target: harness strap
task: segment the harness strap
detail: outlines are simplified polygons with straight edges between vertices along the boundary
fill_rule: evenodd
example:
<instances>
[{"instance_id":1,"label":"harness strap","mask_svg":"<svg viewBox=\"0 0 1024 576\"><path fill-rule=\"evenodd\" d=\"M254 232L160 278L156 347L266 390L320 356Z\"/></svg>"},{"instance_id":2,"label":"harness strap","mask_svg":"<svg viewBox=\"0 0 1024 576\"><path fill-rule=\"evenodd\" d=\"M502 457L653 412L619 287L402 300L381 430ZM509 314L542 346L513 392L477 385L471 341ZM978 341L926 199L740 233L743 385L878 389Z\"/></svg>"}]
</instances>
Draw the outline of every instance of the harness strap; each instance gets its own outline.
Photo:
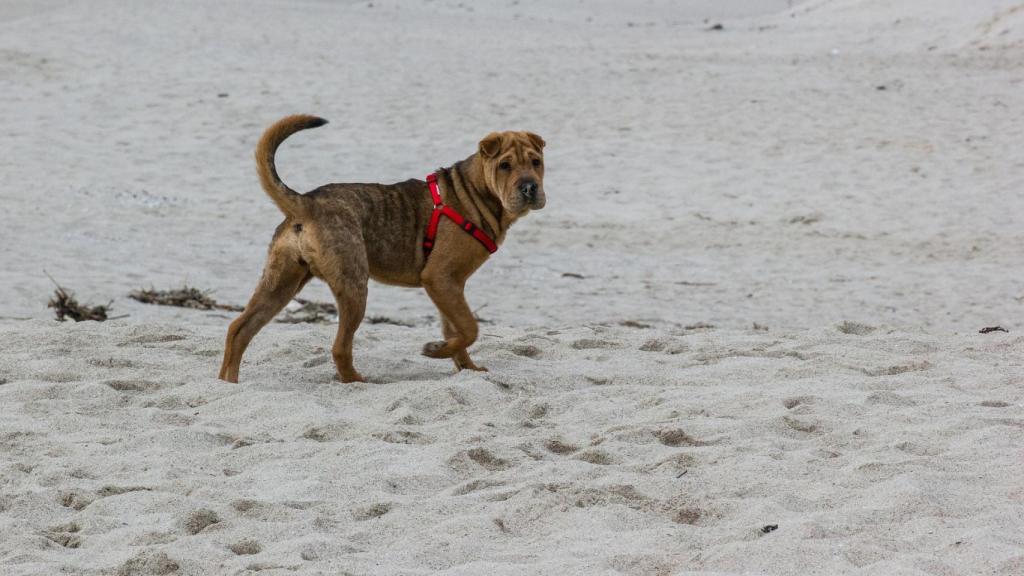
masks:
<instances>
[{"instance_id":1,"label":"harness strap","mask_svg":"<svg viewBox=\"0 0 1024 576\"><path fill-rule=\"evenodd\" d=\"M436 173L432 173L426 177L434 206L426 231L423 243L424 255L428 256L433 248L441 217L445 216L451 220L464 231L469 234L479 242L492 254L496 252L498 247L494 240L481 229L453 208L444 204L441 197Z\"/></svg>"}]
</instances>

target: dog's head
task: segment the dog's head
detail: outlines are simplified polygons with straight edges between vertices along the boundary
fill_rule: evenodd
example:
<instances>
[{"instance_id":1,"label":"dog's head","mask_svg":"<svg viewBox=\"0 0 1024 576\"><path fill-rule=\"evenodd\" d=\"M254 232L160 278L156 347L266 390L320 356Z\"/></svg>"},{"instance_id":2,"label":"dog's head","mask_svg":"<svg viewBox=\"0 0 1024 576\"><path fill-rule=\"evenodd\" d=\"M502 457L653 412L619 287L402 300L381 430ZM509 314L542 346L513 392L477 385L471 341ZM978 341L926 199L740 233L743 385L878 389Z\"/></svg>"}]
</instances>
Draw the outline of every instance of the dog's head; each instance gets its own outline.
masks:
<instances>
[{"instance_id":1,"label":"dog's head","mask_svg":"<svg viewBox=\"0 0 1024 576\"><path fill-rule=\"evenodd\" d=\"M546 202L543 184L544 167L543 156L544 140L539 136L530 132L509 132L492 133L480 141L478 155L482 161L484 177L488 188L496 195L505 210L513 215L520 216L532 209L537 210L543 208Z\"/></svg>"}]
</instances>

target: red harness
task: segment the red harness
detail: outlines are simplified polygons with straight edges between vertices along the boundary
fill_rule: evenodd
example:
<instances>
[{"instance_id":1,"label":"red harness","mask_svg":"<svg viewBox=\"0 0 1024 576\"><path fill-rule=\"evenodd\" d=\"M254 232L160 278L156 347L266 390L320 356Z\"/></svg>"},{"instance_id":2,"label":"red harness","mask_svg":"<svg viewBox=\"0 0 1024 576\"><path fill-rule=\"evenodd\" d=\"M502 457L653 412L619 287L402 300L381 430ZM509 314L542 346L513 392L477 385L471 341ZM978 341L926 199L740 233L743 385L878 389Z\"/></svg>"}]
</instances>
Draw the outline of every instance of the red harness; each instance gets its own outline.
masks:
<instances>
[{"instance_id":1,"label":"red harness","mask_svg":"<svg viewBox=\"0 0 1024 576\"><path fill-rule=\"evenodd\" d=\"M443 204L438 185L436 173L431 173L426 178L434 205L433 211L424 237L423 248L425 257L429 255L433 247L442 214L447 217L463 230L482 244L492 255L498 248L494 240L472 222L467 219L452 207Z\"/></svg>"}]
</instances>

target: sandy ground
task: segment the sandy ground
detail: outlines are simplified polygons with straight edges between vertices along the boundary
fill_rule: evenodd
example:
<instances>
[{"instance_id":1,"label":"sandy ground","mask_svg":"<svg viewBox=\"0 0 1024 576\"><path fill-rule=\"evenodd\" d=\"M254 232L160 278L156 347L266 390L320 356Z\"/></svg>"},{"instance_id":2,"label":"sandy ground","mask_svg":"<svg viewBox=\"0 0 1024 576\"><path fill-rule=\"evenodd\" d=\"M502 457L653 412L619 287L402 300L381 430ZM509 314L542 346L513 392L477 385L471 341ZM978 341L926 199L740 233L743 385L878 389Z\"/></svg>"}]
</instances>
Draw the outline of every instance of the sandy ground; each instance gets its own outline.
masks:
<instances>
[{"instance_id":1,"label":"sandy ground","mask_svg":"<svg viewBox=\"0 0 1024 576\"><path fill-rule=\"evenodd\" d=\"M1024 3L1010 1L838 0L731 2L424 1L82 2L0 1L0 425L0 575L12 574L817 574L1024 574L1024 339L1017 335L1024 306L1024 151ZM227 303L244 303L260 271L266 244L280 216L257 186L250 155L262 128L293 111L316 113L332 124L289 140L277 159L284 180L302 190L330 181L399 181L467 156L492 129L531 129L546 137L548 207L516 224L500 252L469 282L469 299L487 321L473 354L491 373L451 375L450 365L416 355L439 331L434 310L422 292L373 286L367 312L413 325L364 324L356 340L356 364L371 383L351 386L333 381L330 326L271 325L253 342L237 386L215 380L228 314L144 306L125 297L133 288L197 285ZM57 325L44 305L53 288L44 269L89 302L112 302L118 321ZM315 284L303 296L326 301L327 290ZM993 324L1011 331L978 335Z\"/></svg>"}]
</instances>

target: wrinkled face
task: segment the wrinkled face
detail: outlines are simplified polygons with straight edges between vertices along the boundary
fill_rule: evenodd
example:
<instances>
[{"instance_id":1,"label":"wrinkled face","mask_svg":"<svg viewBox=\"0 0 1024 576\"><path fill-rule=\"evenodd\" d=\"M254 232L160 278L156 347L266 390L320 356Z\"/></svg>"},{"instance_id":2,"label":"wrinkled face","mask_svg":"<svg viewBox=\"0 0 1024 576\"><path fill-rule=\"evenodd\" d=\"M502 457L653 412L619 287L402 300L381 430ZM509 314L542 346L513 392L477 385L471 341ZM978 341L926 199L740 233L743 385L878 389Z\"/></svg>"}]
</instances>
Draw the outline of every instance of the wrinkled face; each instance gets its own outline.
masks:
<instances>
[{"instance_id":1,"label":"wrinkled face","mask_svg":"<svg viewBox=\"0 0 1024 576\"><path fill-rule=\"evenodd\" d=\"M517 216L521 216L531 209L536 210L543 208L546 201L543 186L544 165L543 160L543 150L545 143L541 137L533 133L508 131L499 133L492 133L480 142L478 154L483 163L484 177L488 187L498 198L506 211Z\"/></svg>"}]
</instances>

